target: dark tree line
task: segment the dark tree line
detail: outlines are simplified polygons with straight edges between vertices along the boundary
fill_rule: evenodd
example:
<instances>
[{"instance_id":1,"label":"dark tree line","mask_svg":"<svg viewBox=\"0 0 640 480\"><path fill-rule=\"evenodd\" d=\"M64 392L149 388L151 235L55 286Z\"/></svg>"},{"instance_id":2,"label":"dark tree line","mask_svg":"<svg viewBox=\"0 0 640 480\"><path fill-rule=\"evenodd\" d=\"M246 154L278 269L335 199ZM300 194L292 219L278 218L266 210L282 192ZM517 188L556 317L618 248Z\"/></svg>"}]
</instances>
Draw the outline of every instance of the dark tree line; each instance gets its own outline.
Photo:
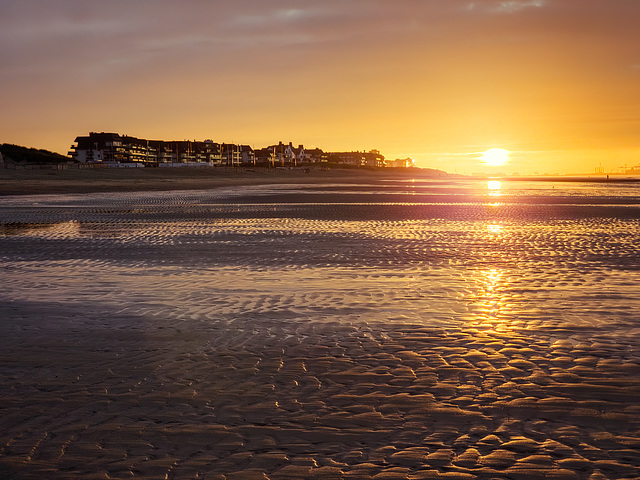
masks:
<instances>
[{"instance_id":1,"label":"dark tree line","mask_svg":"<svg viewBox=\"0 0 640 480\"><path fill-rule=\"evenodd\" d=\"M0 151L5 163L25 164L34 165L51 165L72 162L73 160L66 156L53 152L42 149L29 148L6 143L0 145Z\"/></svg>"}]
</instances>

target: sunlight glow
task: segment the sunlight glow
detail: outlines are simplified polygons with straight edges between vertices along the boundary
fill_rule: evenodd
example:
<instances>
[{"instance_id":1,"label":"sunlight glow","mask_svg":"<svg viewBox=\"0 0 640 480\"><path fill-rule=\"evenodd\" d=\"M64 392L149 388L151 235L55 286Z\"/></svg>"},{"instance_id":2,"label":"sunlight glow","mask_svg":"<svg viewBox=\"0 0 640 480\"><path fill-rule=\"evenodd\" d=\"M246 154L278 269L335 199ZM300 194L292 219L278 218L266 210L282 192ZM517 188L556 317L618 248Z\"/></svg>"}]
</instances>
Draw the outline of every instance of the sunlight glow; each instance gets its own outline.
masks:
<instances>
[{"instance_id":1,"label":"sunlight glow","mask_svg":"<svg viewBox=\"0 0 640 480\"><path fill-rule=\"evenodd\" d=\"M482 153L481 159L486 165L491 166L501 166L505 164L509 161L509 151L504 149L498 148L492 148Z\"/></svg>"},{"instance_id":2,"label":"sunlight glow","mask_svg":"<svg viewBox=\"0 0 640 480\"><path fill-rule=\"evenodd\" d=\"M500 181L496 180L491 180L487 182L487 185L488 191L489 196L495 197L499 197L502 195L501 192L502 184Z\"/></svg>"},{"instance_id":3,"label":"sunlight glow","mask_svg":"<svg viewBox=\"0 0 640 480\"><path fill-rule=\"evenodd\" d=\"M486 323L493 324L494 329L509 327L507 318L503 316L503 310L507 307L504 294L509 284L509 279L505 277L504 272L496 268L492 268L484 272L484 277L480 286L479 311L481 312L480 322L486 324Z\"/></svg>"},{"instance_id":4,"label":"sunlight glow","mask_svg":"<svg viewBox=\"0 0 640 480\"><path fill-rule=\"evenodd\" d=\"M489 296L492 293L500 286L502 279L502 272L495 268L493 268L484 273L486 277L485 290ZM495 305L496 304L499 303L496 299L491 299Z\"/></svg>"},{"instance_id":5,"label":"sunlight glow","mask_svg":"<svg viewBox=\"0 0 640 480\"><path fill-rule=\"evenodd\" d=\"M502 226L498 224L491 224L487 225L487 232L490 234L500 234L502 231Z\"/></svg>"}]
</instances>

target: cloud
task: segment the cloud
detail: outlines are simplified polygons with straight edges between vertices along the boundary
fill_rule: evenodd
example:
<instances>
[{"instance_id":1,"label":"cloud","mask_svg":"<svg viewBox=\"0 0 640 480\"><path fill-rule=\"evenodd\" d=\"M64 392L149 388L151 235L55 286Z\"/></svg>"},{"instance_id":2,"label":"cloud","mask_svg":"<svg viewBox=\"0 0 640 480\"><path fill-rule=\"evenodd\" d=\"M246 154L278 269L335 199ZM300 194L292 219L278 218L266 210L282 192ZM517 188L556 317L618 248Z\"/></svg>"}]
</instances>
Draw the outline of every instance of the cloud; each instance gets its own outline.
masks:
<instances>
[{"instance_id":1,"label":"cloud","mask_svg":"<svg viewBox=\"0 0 640 480\"><path fill-rule=\"evenodd\" d=\"M317 6L304 8L277 8L260 14L252 13L240 13L235 16L234 22L239 26L255 26L259 27L264 26L275 28L279 28L285 26L293 27L297 22L306 22L321 17L326 17L330 15L328 9Z\"/></svg>"},{"instance_id":2,"label":"cloud","mask_svg":"<svg viewBox=\"0 0 640 480\"><path fill-rule=\"evenodd\" d=\"M554 40L559 51L571 44L580 49L592 42L587 38L597 39L605 49L623 35L631 38L620 49L630 49L636 35L631 31L640 12L640 2L623 0L613 3L594 0L516 0L508 1L486 0L420 0L328 0L313 3L306 0L238 0L231 2L192 0L177 2L166 0L105 0L97 3L80 0L57 0L53 2L38 0L0 0L0 57L4 71L37 72L71 71L79 65L85 73L93 69L104 70L99 64L110 64L112 68L161 67L163 62L175 65L205 65L222 61L236 63L240 69L250 62L282 64L287 58L308 64L335 59L336 67L348 58L394 62L406 61L417 56L421 63L453 50L461 57L467 55L463 49L477 50L477 44L504 45L517 38L548 43ZM628 59L625 64L636 63L635 59Z\"/></svg>"},{"instance_id":3,"label":"cloud","mask_svg":"<svg viewBox=\"0 0 640 480\"><path fill-rule=\"evenodd\" d=\"M541 8L545 6L546 2L545 0L522 0L518 1L514 0L515 1L498 1L484 2L480 1L467 3L465 9L470 12L484 12L502 14L509 14L516 13L529 8Z\"/></svg>"}]
</instances>

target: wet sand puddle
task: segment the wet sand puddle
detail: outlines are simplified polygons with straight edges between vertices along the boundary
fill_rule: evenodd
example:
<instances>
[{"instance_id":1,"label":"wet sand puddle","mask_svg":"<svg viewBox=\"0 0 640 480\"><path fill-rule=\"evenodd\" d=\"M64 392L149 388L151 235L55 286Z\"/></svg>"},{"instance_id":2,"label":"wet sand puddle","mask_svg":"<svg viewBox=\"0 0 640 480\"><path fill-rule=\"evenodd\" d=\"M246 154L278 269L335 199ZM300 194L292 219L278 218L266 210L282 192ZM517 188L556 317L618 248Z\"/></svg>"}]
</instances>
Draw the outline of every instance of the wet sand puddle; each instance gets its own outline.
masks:
<instances>
[{"instance_id":1,"label":"wet sand puddle","mask_svg":"<svg viewBox=\"0 0 640 480\"><path fill-rule=\"evenodd\" d=\"M0 296L0 478L417 479L615 479L640 477L640 260L636 251L640 234L638 197L608 190L590 198L578 193L561 197L549 190L490 197L473 185L361 186L250 189L244 194L193 192L4 199L0 216L0 252L3 286Z\"/></svg>"}]
</instances>

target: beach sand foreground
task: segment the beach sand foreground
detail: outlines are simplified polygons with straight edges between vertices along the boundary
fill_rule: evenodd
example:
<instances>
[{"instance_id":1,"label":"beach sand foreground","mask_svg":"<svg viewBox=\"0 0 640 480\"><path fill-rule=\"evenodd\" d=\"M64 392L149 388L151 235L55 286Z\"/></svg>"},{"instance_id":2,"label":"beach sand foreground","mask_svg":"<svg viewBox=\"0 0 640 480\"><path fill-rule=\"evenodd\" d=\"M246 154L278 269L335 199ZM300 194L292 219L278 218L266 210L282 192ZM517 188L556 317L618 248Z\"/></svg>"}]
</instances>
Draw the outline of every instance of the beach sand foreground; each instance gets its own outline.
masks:
<instances>
[{"instance_id":1,"label":"beach sand foreground","mask_svg":"<svg viewBox=\"0 0 640 480\"><path fill-rule=\"evenodd\" d=\"M149 313L149 306L123 306L124 312L112 313L103 324L93 324L91 314L44 305L27 309L15 305L2 308L3 381L0 459L2 478L72 478L341 479L603 479L638 478L640 461L638 357L617 358L627 346L619 343L554 341L549 336L483 331L471 328L437 329L412 325L388 327L336 323L284 326L281 321L204 325L186 319L195 313L183 311L184 320L165 322L166 310L151 311L158 321L151 325L136 316Z\"/></svg>"}]
</instances>

